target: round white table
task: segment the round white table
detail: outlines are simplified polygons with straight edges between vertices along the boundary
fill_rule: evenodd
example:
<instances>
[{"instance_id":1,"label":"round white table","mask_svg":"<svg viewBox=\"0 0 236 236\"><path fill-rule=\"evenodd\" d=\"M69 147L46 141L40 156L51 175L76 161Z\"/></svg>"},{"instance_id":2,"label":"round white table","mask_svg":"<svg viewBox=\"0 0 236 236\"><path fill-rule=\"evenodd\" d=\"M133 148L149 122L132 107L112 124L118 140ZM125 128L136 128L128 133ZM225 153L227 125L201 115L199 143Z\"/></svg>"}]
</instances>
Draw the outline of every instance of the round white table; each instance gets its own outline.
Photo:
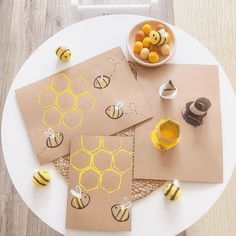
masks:
<instances>
[{"instance_id":1,"label":"round white table","mask_svg":"<svg viewBox=\"0 0 236 236\"><path fill-rule=\"evenodd\" d=\"M52 164L42 166L51 172L53 181L44 189L38 189L31 183L32 171L40 167L32 149L15 97L15 89L34 82L100 53L117 46L121 46L128 59L130 59L126 49L126 39L130 29L139 22L149 18L131 15L114 15L89 19L79 22L64 29L43 43L28 59L20 69L10 89L5 105L2 122L2 141L4 157L9 174L15 187L22 198L31 210L42 220L54 229L63 234L76 235L76 231L65 229L67 189L67 184L61 176L54 168ZM167 201L163 196L162 188L154 192L147 197L134 203L133 207L132 232L109 232L79 231L79 235L106 235L133 235L137 236L150 235L174 235L181 232L202 217L221 195L231 176L235 163L235 142L231 134L236 132L236 103L234 93L227 77L219 65L220 81L220 88L222 119L223 141L224 184L191 183L180 182L183 193L182 197L176 202ZM195 39L176 27L172 26L177 39L177 49L175 55L168 63L190 64L218 64L215 58ZM55 48L61 44L66 45L73 51L73 57L69 63L60 63L55 56Z\"/></svg>"}]
</instances>

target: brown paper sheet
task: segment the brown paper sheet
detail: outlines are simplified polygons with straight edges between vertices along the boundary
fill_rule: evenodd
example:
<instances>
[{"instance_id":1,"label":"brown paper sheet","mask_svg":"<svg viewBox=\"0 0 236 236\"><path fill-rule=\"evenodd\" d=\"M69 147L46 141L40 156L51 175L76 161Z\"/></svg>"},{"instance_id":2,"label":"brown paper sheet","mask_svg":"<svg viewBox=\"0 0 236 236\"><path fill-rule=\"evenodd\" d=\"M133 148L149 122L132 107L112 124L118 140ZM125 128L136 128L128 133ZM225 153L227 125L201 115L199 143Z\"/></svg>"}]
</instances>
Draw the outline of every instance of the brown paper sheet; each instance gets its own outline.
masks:
<instances>
[{"instance_id":1,"label":"brown paper sheet","mask_svg":"<svg viewBox=\"0 0 236 236\"><path fill-rule=\"evenodd\" d=\"M218 67L213 65L166 65L156 68L146 68L136 65L137 78L138 82L151 106L154 113L154 117L146 122L136 126L135 133L135 162L134 177L144 179L167 179L165 180L177 179L185 181L204 182L223 182L222 143L221 118L220 103L219 84ZM171 118L180 122L181 140L179 144L172 149L165 152L160 151L153 147L149 137L150 133L161 118ZM203 120L203 125L195 128L185 122L181 114L181 110L187 102L195 100L200 97L205 97L209 98L212 104L206 116ZM167 82L171 79L177 88L177 96L172 100L165 100L159 97L159 86Z\"/></svg>"},{"instance_id":2,"label":"brown paper sheet","mask_svg":"<svg viewBox=\"0 0 236 236\"><path fill-rule=\"evenodd\" d=\"M71 146L70 172L69 177L68 192L67 209L66 228L77 229L98 230L121 231L129 231L131 227L132 175L133 155L133 137L99 136L83 136L72 139ZM75 192L80 192L81 194L78 198Z\"/></svg>"},{"instance_id":3,"label":"brown paper sheet","mask_svg":"<svg viewBox=\"0 0 236 236\"><path fill-rule=\"evenodd\" d=\"M142 93L137 84L121 49L119 47L106 52L86 61L71 67L65 70L40 81L16 90L16 94L19 106L22 114L34 149L40 163L44 164L69 153L70 142L70 138L73 133L80 133L92 135L112 135L133 125L141 122L151 117L151 111Z\"/></svg>"}]
</instances>

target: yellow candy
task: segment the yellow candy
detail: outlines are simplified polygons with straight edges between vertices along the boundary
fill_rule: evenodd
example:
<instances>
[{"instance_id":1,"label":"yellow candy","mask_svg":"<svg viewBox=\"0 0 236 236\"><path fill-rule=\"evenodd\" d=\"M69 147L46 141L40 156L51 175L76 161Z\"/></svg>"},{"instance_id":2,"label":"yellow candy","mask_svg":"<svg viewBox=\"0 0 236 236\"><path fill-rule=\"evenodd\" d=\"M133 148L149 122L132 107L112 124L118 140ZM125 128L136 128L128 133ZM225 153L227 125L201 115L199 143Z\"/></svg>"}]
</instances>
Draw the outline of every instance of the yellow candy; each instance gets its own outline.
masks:
<instances>
[{"instance_id":1,"label":"yellow candy","mask_svg":"<svg viewBox=\"0 0 236 236\"><path fill-rule=\"evenodd\" d=\"M159 30L164 29L165 31L165 26L161 24L159 24L159 26L158 24L156 28L159 32Z\"/></svg>"},{"instance_id":2,"label":"yellow candy","mask_svg":"<svg viewBox=\"0 0 236 236\"><path fill-rule=\"evenodd\" d=\"M149 24L144 24L142 27L142 31L146 34L144 35L148 35L152 29L151 25Z\"/></svg>"},{"instance_id":3,"label":"yellow candy","mask_svg":"<svg viewBox=\"0 0 236 236\"><path fill-rule=\"evenodd\" d=\"M140 53L140 57L145 60L148 59L148 56L150 52L148 48L143 48Z\"/></svg>"},{"instance_id":4,"label":"yellow candy","mask_svg":"<svg viewBox=\"0 0 236 236\"><path fill-rule=\"evenodd\" d=\"M42 187L44 187L50 182L51 178L51 177L48 171L46 170L39 170L35 172L32 178L33 183L37 186L41 188Z\"/></svg>"},{"instance_id":5,"label":"yellow candy","mask_svg":"<svg viewBox=\"0 0 236 236\"><path fill-rule=\"evenodd\" d=\"M158 52L158 48L159 49L157 45L155 45L151 44L149 49L151 50L149 51L154 51Z\"/></svg>"},{"instance_id":6,"label":"yellow candy","mask_svg":"<svg viewBox=\"0 0 236 236\"><path fill-rule=\"evenodd\" d=\"M161 46L160 51L161 55L166 56L168 56L170 53L170 49L169 45L165 44L166 45Z\"/></svg>"},{"instance_id":7,"label":"yellow candy","mask_svg":"<svg viewBox=\"0 0 236 236\"><path fill-rule=\"evenodd\" d=\"M138 31L135 36L135 40L138 41L143 41L143 40L145 37L145 35L143 31Z\"/></svg>"},{"instance_id":8,"label":"yellow candy","mask_svg":"<svg viewBox=\"0 0 236 236\"><path fill-rule=\"evenodd\" d=\"M143 43L139 41L137 41L136 43L135 41L134 48L134 52L139 54L141 51L143 47Z\"/></svg>"},{"instance_id":9,"label":"yellow candy","mask_svg":"<svg viewBox=\"0 0 236 236\"><path fill-rule=\"evenodd\" d=\"M159 61L159 57L157 53L158 52L151 51L153 52L150 52L148 57L149 61L149 62L154 63L158 62Z\"/></svg>"},{"instance_id":10,"label":"yellow candy","mask_svg":"<svg viewBox=\"0 0 236 236\"><path fill-rule=\"evenodd\" d=\"M65 47L61 46L56 49L56 54L59 59L63 61L67 61L69 60L71 56L71 52L70 49L69 49Z\"/></svg>"},{"instance_id":11,"label":"yellow candy","mask_svg":"<svg viewBox=\"0 0 236 236\"><path fill-rule=\"evenodd\" d=\"M143 40L143 45L145 48L149 48L151 44L150 38L149 37L145 37Z\"/></svg>"}]
</instances>

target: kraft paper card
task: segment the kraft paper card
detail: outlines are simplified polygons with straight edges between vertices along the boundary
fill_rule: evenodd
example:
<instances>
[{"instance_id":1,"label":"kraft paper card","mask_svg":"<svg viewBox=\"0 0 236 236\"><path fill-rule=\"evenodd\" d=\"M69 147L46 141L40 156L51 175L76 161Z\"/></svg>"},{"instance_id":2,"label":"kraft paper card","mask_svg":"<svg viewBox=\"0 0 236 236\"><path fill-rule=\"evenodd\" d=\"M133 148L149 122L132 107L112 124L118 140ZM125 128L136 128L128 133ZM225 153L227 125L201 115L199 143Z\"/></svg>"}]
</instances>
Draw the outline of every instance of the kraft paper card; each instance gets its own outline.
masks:
<instances>
[{"instance_id":1,"label":"kraft paper card","mask_svg":"<svg viewBox=\"0 0 236 236\"><path fill-rule=\"evenodd\" d=\"M22 114L34 149L40 163L44 164L69 153L70 143L70 138L73 133L78 133L92 135L112 135L133 125L141 122L151 117L151 110L137 84L121 49L118 47L67 69L40 81L16 90L16 95L20 109Z\"/></svg>"},{"instance_id":2,"label":"kraft paper card","mask_svg":"<svg viewBox=\"0 0 236 236\"><path fill-rule=\"evenodd\" d=\"M213 65L167 65L155 68L144 68L135 64L135 71L137 74L137 80L152 108L154 114L153 118L136 126L135 133L135 144L134 177L145 179L161 179L168 180L177 179L185 181L202 182L223 182L222 141L221 118L220 103L219 82L218 67ZM154 128L160 120L166 118L170 118L176 121L180 124L180 142L173 148L167 151L160 151L151 143L150 136ZM186 118L185 122L181 112L185 109L186 103L196 101L204 103L209 103L209 109L206 116L203 119L203 124L194 128ZM171 96L170 88L174 94L177 88L177 95L173 100L160 98L159 89L162 84L166 84L168 88L165 95ZM201 124L201 120L195 119L194 125Z\"/></svg>"},{"instance_id":3,"label":"kraft paper card","mask_svg":"<svg viewBox=\"0 0 236 236\"><path fill-rule=\"evenodd\" d=\"M132 174L133 156L133 148L134 142L133 137L103 136L86 136L82 135L72 139L71 146L70 169L68 189L67 209L66 228L75 229L99 230L120 231L130 231L131 229Z\"/></svg>"}]
</instances>

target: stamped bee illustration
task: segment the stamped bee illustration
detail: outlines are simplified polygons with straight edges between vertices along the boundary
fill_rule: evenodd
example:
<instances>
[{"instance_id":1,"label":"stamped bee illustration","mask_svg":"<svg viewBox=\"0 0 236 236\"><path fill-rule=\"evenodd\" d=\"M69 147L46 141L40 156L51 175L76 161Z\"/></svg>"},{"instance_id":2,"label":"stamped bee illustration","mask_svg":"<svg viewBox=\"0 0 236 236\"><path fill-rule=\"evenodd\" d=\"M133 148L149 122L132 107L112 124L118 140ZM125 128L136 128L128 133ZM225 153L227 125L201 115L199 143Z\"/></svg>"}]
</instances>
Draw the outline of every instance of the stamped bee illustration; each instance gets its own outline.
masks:
<instances>
[{"instance_id":1,"label":"stamped bee illustration","mask_svg":"<svg viewBox=\"0 0 236 236\"><path fill-rule=\"evenodd\" d=\"M108 117L112 119L118 119L122 117L124 113L123 108L122 108L124 103L121 101L116 101L116 104L110 105L110 106L106 108L105 112Z\"/></svg>"},{"instance_id":2,"label":"stamped bee illustration","mask_svg":"<svg viewBox=\"0 0 236 236\"><path fill-rule=\"evenodd\" d=\"M132 206L132 202L129 202L127 199L127 197L125 197L120 204L113 205L111 209L111 211L112 215L116 221L120 222L124 222L129 220L130 216L129 208Z\"/></svg>"},{"instance_id":3,"label":"stamped bee illustration","mask_svg":"<svg viewBox=\"0 0 236 236\"><path fill-rule=\"evenodd\" d=\"M95 78L93 85L94 85L94 88L99 89L103 89L107 87L110 83L110 77L109 77L105 75L102 74L100 75L99 76Z\"/></svg>"},{"instance_id":4,"label":"stamped bee illustration","mask_svg":"<svg viewBox=\"0 0 236 236\"><path fill-rule=\"evenodd\" d=\"M47 138L46 140L46 144L48 148L55 148L61 145L64 139L64 137L62 133L58 132L53 132L55 131L51 128L48 128L47 132L44 133Z\"/></svg>"},{"instance_id":5,"label":"stamped bee illustration","mask_svg":"<svg viewBox=\"0 0 236 236\"><path fill-rule=\"evenodd\" d=\"M90 201L90 196L86 193L82 192L82 191L79 185L78 184L75 188L75 190L71 189L70 191L73 196L72 200L71 201L71 206L76 209L83 209L89 205Z\"/></svg>"}]
</instances>

